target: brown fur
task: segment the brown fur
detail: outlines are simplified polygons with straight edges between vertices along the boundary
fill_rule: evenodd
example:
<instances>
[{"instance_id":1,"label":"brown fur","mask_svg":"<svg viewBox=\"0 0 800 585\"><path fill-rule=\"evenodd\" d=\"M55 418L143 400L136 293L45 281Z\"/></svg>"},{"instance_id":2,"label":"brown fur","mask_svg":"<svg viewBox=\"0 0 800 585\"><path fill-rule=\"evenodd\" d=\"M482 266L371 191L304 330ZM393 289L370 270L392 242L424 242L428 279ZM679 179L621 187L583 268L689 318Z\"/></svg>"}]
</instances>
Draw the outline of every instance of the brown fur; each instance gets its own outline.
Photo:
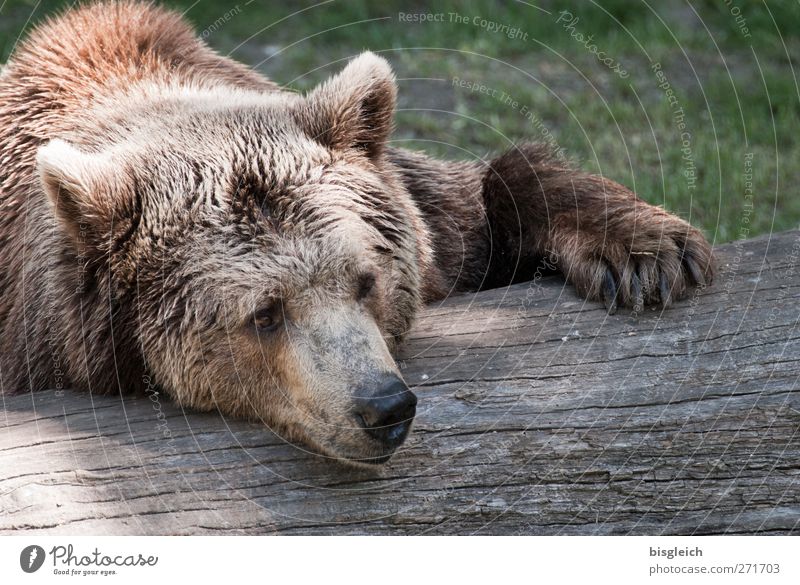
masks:
<instances>
[{"instance_id":1,"label":"brown fur","mask_svg":"<svg viewBox=\"0 0 800 585\"><path fill-rule=\"evenodd\" d=\"M711 249L700 233L680 219L646 203L616 183L564 167L539 146L523 145L488 163L448 163L388 146L396 95L394 77L386 61L367 53L305 97L290 92L205 47L176 14L145 4L123 1L84 6L39 27L0 74L0 381L6 393L63 385L103 392L149 389L152 381L184 405L262 420L291 439L303 440L336 457L352 460L386 455L352 420L352 401L386 373L398 374L390 352L407 332L420 305L455 292L498 286L530 277L538 260L547 253L583 296L605 300L610 307L672 301L691 285L711 280ZM280 326L269 333L255 326L253 316L267 312Z\"/></svg>"}]
</instances>

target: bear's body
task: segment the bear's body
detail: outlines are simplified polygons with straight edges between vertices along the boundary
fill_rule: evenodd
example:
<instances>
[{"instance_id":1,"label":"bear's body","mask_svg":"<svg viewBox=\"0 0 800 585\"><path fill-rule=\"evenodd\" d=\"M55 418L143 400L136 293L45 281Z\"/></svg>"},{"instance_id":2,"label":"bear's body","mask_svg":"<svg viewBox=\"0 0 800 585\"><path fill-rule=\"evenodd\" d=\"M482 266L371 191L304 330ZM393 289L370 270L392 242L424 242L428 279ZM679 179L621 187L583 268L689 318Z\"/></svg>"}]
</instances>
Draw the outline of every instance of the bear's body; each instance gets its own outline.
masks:
<instances>
[{"instance_id":1,"label":"bear's body","mask_svg":"<svg viewBox=\"0 0 800 585\"><path fill-rule=\"evenodd\" d=\"M614 305L668 302L711 276L711 250L701 234L682 220L644 202L616 183L564 167L538 146L521 146L490 162L445 162L388 146L396 89L391 71L384 60L366 53L307 97L288 92L253 71L208 49L176 14L137 2L109 2L80 8L43 25L16 52L0 77L0 391L8 393L66 386L100 392L137 390L155 385L188 406L265 420L280 431L342 459L382 458L396 447L396 438L364 439L362 430L348 428L358 391L399 379L389 352L407 331L420 304L456 292L502 285L529 278L538 259L547 253L581 294ZM375 434L363 407L357 423ZM414 416L408 399L401 407Z\"/></svg>"}]
</instances>

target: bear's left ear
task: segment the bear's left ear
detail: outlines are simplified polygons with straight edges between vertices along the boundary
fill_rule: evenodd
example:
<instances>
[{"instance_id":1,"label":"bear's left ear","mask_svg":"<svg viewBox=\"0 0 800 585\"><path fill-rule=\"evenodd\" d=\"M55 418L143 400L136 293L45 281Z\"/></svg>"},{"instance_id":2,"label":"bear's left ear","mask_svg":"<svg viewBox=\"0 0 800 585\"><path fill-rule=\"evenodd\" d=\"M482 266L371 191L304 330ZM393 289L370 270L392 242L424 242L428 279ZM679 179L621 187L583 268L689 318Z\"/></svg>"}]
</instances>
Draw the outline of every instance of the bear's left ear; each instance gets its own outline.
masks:
<instances>
[{"instance_id":1,"label":"bear's left ear","mask_svg":"<svg viewBox=\"0 0 800 585\"><path fill-rule=\"evenodd\" d=\"M371 158L379 157L392 130L397 92L395 77L389 63L384 59L370 52L365 52L349 63L341 72L312 91L303 102L296 114L298 121L314 139L331 148L353 148L362 150Z\"/></svg>"},{"instance_id":2,"label":"bear's left ear","mask_svg":"<svg viewBox=\"0 0 800 585\"><path fill-rule=\"evenodd\" d=\"M109 154L87 153L60 139L56 139L39 148L37 155L37 165L41 185L52 210L65 232L75 244L82 240L94 248L102 248L121 231L129 228L131 213L131 195L125 181L126 174L123 166Z\"/></svg>"}]
</instances>

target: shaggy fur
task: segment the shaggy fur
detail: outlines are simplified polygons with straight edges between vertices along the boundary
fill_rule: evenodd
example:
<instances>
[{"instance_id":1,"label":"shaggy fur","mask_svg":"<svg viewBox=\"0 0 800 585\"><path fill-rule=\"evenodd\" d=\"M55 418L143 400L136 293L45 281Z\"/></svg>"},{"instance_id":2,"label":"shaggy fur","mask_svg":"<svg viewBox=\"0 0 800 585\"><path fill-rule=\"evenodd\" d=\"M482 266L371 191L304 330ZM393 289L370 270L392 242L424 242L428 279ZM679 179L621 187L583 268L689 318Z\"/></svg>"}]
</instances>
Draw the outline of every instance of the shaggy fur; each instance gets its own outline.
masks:
<instances>
[{"instance_id":1,"label":"shaggy fur","mask_svg":"<svg viewBox=\"0 0 800 585\"><path fill-rule=\"evenodd\" d=\"M102 392L162 389L185 406L262 420L292 440L302 440L331 455L348 460L382 458L387 454L352 421L353 398L385 374L399 374L390 353L408 330L420 305L455 292L500 286L530 277L539 258L547 254L582 295L616 306L671 302L692 285L711 281L712 251L701 234L682 220L640 200L627 189L608 180L564 167L539 146L524 144L490 162L445 162L388 146L397 95L389 63L367 52L305 97L283 90L258 74L209 50L176 14L146 4L122 1L83 6L37 28L0 75L0 383L5 394L64 386Z\"/></svg>"}]
</instances>

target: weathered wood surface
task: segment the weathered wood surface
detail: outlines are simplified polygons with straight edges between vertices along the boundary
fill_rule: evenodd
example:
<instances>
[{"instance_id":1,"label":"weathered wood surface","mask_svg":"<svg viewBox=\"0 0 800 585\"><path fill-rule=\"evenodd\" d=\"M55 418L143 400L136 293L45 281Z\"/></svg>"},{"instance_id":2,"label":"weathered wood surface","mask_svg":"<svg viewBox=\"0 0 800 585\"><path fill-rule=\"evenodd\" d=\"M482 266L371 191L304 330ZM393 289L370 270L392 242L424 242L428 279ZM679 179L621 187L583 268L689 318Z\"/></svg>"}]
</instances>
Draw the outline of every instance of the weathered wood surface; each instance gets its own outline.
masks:
<instances>
[{"instance_id":1,"label":"weathered wood surface","mask_svg":"<svg viewBox=\"0 0 800 585\"><path fill-rule=\"evenodd\" d=\"M244 533L434 534L451 533L574 534L800 532L800 308L800 231L719 248L722 271L714 287L669 309L607 316L601 306L581 301L556 277L450 300L427 310L402 353L403 372L421 398L415 430L401 453L382 469L371 471L343 467L288 444L257 425L183 411L165 401L48 392L5 399L0 430L0 531L103 534Z\"/></svg>"}]
</instances>

